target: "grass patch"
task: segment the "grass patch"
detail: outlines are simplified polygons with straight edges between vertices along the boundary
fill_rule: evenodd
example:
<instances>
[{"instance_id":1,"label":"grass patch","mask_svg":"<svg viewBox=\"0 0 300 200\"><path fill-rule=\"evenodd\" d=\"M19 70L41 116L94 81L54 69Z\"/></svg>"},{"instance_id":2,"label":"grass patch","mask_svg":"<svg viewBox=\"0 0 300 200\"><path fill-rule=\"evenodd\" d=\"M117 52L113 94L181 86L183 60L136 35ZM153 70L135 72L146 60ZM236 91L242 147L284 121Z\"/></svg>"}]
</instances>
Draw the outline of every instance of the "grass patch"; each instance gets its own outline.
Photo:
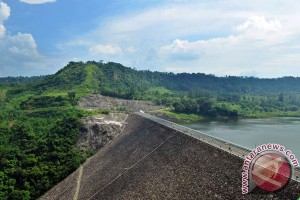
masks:
<instances>
[{"instance_id":1,"label":"grass patch","mask_svg":"<svg viewBox=\"0 0 300 200\"><path fill-rule=\"evenodd\" d=\"M286 112L279 111L275 112L277 111L273 112L260 112L246 113L240 116L243 118L263 118L280 117L300 117L300 111L296 111L294 112L290 111Z\"/></svg>"},{"instance_id":2,"label":"grass patch","mask_svg":"<svg viewBox=\"0 0 300 200\"><path fill-rule=\"evenodd\" d=\"M154 93L152 92L156 92L160 94L165 94L166 93L173 94L173 92L169 90L164 87L152 87L150 88L149 88L147 92Z\"/></svg>"},{"instance_id":3,"label":"grass patch","mask_svg":"<svg viewBox=\"0 0 300 200\"><path fill-rule=\"evenodd\" d=\"M0 90L0 99L3 99L5 96L5 92Z\"/></svg>"},{"instance_id":4,"label":"grass patch","mask_svg":"<svg viewBox=\"0 0 300 200\"><path fill-rule=\"evenodd\" d=\"M176 113L175 112L171 110L163 109L164 110L159 110L157 111L163 113L180 121L189 122L199 121L207 119L205 117L193 114Z\"/></svg>"},{"instance_id":5,"label":"grass patch","mask_svg":"<svg viewBox=\"0 0 300 200\"><path fill-rule=\"evenodd\" d=\"M81 113L83 117L93 116L103 114L110 114L111 112L110 110L104 109L85 109L78 107L77 106L77 110L81 112L79 113Z\"/></svg>"}]
</instances>

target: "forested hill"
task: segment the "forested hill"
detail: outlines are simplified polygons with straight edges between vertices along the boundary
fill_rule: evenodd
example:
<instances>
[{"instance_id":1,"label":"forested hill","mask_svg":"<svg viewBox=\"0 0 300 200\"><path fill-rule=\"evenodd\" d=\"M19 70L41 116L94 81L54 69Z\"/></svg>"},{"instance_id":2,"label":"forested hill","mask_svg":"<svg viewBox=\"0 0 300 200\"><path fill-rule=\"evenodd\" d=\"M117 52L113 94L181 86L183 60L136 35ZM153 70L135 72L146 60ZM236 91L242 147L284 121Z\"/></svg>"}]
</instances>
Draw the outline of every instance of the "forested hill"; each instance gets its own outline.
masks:
<instances>
[{"instance_id":1,"label":"forested hill","mask_svg":"<svg viewBox=\"0 0 300 200\"><path fill-rule=\"evenodd\" d=\"M50 76L48 75L44 76L40 76L24 77L21 76L17 77L0 77L0 83L17 84L24 84L35 83L44 79Z\"/></svg>"},{"instance_id":2,"label":"forested hill","mask_svg":"<svg viewBox=\"0 0 300 200\"><path fill-rule=\"evenodd\" d=\"M111 96L115 96L129 98L142 96L144 92L154 87L162 87L169 90L176 91L188 91L199 88L220 93L256 93L260 94L277 92L300 92L300 77L288 77L269 79L263 79L252 77L239 77L233 76L219 77L212 75L207 75L203 73L178 73L178 74L162 72L154 72L147 70L136 70L117 63L110 62L106 63L91 61L85 63L81 62L71 62L65 67L53 75L27 78L28 77L14 77L0 78L0 83L22 83L20 84L33 83L30 87L36 92L42 93L49 90L73 91L86 93L95 92Z\"/></svg>"},{"instance_id":3,"label":"forested hill","mask_svg":"<svg viewBox=\"0 0 300 200\"><path fill-rule=\"evenodd\" d=\"M100 109L86 110L79 108L77 103L80 98L94 93L116 97L154 101L158 105L163 105L169 108L160 111L181 119L194 120L216 118L260 117L281 116L300 117L300 78L289 77L274 79L264 79L241 77L217 77L212 75L183 73L179 74L145 71L140 71L123 66L117 63L84 62L71 62L55 74L43 77L22 78L0 78L0 199L36 199L79 167L91 153L90 151L80 151L75 145L80 134L81 118L101 113L106 114L110 112L127 112L126 107L115 106L109 110Z\"/></svg>"},{"instance_id":4,"label":"forested hill","mask_svg":"<svg viewBox=\"0 0 300 200\"><path fill-rule=\"evenodd\" d=\"M126 67L120 64L111 62L105 63L90 61L86 63L80 62L70 62L67 66L56 73L56 74L46 78L40 83L36 85L36 89L44 90L49 88L56 89L87 89L105 94L117 95L120 96L128 94L140 93L147 90L151 87L163 87L170 90L179 91L188 91L193 88L199 88L211 90L212 91L236 93L234 92L245 93L253 92L256 93L281 92L291 92L300 91L300 78L291 77L287 77L271 79L262 79L251 77L237 77L233 76L219 77L212 75L207 75L203 73L179 73L179 74L160 72L152 72L148 70L144 70L140 71Z\"/></svg>"}]
</instances>

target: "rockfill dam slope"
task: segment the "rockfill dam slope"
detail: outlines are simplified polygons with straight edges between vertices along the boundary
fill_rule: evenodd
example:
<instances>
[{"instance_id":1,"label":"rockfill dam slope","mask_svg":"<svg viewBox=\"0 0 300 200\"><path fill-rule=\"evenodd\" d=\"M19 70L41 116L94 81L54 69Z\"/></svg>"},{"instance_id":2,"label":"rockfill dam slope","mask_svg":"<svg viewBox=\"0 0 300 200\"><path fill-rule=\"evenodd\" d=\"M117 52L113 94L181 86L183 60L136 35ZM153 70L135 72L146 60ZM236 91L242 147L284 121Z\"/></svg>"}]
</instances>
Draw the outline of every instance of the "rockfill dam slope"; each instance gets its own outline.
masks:
<instances>
[{"instance_id":1,"label":"rockfill dam slope","mask_svg":"<svg viewBox=\"0 0 300 200\"><path fill-rule=\"evenodd\" d=\"M61 199L65 200L70 199L86 200L93 199L146 199L271 199L297 199L300 195L300 184L293 181L283 190L273 193L267 193L256 188L251 194L242 195L241 186L242 186L241 179L243 160L230 154L184 134L171 129L137 115L131 113L126 120L126 126L118 136L107 144L92 157L85 162L80 168L45 194L41 199Z\"/></svg>"}]
</instances>

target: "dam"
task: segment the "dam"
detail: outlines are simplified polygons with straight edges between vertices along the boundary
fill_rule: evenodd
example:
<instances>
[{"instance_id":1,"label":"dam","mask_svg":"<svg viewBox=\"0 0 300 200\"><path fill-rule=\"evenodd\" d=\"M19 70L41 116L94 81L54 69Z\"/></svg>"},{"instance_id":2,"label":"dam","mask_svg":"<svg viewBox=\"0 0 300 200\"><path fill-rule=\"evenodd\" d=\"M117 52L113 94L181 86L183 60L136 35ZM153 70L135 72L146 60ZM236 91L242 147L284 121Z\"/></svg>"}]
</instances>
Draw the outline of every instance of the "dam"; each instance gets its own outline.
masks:
<instances>
[{"instance_id":1,"label":"dam","mask_svg":"<svg viewBox=\"0 0 300 200\"><path fill-rule=\"evenodd\" d=\"M242 183L241 178L243 161L242 157L250 150L244 148L229 144L224 141L202 135L200 138L193 134L193 130L189 129L150 115L141 113L129 114L126 120L126 124L120 134L102 148L93 156L86 161L81 167L68 177L45 194L41 199L80 199L84 200L91 199L297 199L300 195L300 184L294 180L283 190L273 193L268 193L256 187L250 194L242 195L241 189ZM297 173L295 173L293 178L297 179Z\"/></svg>"}]
</instances>

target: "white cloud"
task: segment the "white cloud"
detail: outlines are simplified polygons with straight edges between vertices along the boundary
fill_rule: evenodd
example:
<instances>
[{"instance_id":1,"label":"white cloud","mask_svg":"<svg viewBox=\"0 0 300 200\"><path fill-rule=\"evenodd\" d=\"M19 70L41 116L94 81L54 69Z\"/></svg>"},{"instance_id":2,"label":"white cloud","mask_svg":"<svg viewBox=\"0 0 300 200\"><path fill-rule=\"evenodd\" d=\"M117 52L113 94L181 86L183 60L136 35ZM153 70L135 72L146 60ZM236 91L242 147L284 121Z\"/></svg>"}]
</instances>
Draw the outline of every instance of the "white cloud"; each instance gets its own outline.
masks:
<instances>
[{"instance_id":1,"label":"white cloud","mask_svg":"<svg viewBox=\"0 0 300 200\"><path fill-rule=\"evenodd\" d=\"M6 4L2 2L0 2L0 23L2 23L7 19L9 18L10 14L10 9L7 4Z\"/></svg>"},{"instance_id":2,"label":"white cloud","mask_svg":"<svg viewBox=\"0 0 300 200\"><path fill-rule=\"evenodd\" d=\"M100 44L92 46L89 48L89 52L93 55L98 55L109 54L113 55L120 54L122 51L123 50L119 47L111 44L103 45Z\"/></svg>"},{"instance_id":3,"label":"white cloud","mask_svg":"<svg viewBox=\"0 0 300 200\"><path fill-rule=\"evenodd\" d=\"M4 37L5 33L6 33L6 29L1 23L0 26L0 38Z\"/></svg>"},{"instance_id":4,"label":"white cloud","mask_svg":"<svg viewBox=\"0 0 300 200\"><path fill-rule=\"evenodd\" d=\"M264 16L252 16L247 21L235 28L240 31L235 34L224 37L217 37L212 39L191 41L176 39L171 44L162 46L159 50L167 70L178 72L188 71L193 72L203 71L209 73L220 75L230 74L231 75L240 75L252 73L260 76L269 77L282 74L286 74L286 68L281 67L287 65L287 61L292 59L294 63L296 57L300 58L300 52L291 57L295 52L291 50L292 46L287 47L284 42L291 39L289 31L282 30L282 26L280 21L276 19L267 20ZM181 60L178 62L172 62L176 57ZM290 68L289 74L294 69ZM187 55L191 55L190 59ZM288 61L289 65L292 63Z\"/></svg>"},{"instance_id":5,"label":"white cloud","mask_svg":"<svg viewBox=\"0 0 300 200\"><path fill-rule=\"evenodd\" d=\"M30 34L22 33L12 34L6 33L6 29L4 25L4 21L8 19L10 15L10 9L8 5L0 1L0 55L1 59L0 68L0 76L12 74L23 75L26 71L30 72L30 69L26 69L26 63L36 61L41 57L37 50L37 45L32 35Z\"/></svg>"},{"instance_id":6,"label":"white cloud","mask_svg":"<svg viewBox=\"0 0 300 200\"><path fill-rule=\"evenodd\" d=\"M20 0L21 2L29 4L40 4L49 3L53 3L57 1L55 0Z\"/></svg>"},{"instance_id":7,"label":"white cloud","mask_svg":"<svg viewBox=\"0 0 300 200\"><path fill-rule=\"evenodd\" d=\"M37 50L37 46L36 43L31 34L27 34L20 33L13 35L6 35L2 38L0 38L0 53L1 61L0 68L5 65L15 70L20 70L20 69L24 63L25 62L30 61L37 60L40 56Z\"/></svg>"},{"instance_id":8,"label":"white cloud","mask_svg":"<svg viewBox=\"0 0 300 200\"><path fill-rule=\"evenodd\" d=\"M137 51L138 50L134 47L131 46L127 48L126 51L130 53L133 53Z\"/></svg>"},{"instance_id":9,"label":"white cloud","mask_svg":"<svg viewBox=\"0 0 300 200\"><path fill-rule=\"evenodd\" d=\"M232 15L229 13L224 13L224 15L220 15L220 11L216 9L208 9L204 4L190 4L184 5L179 6L177 5L167 6L163 5L158 8L152 8L141 12L119 17L113 18L104 23L104 29L102 26L92 31L89 36L100 38L101 37L106 40L125 43L130 42L126 45L133 43L151 45L152 41L157 42L161 42L168 38L180 37L188 35L193 35L209 33L215 30L218 30L222 27L227 30L229 25L234 23L238 18L234 16L231 17L231 21L226 20L226 15Z\"/></svg>"},{"instance_id":10,"label":"white cloud","mask_svg":"<svg viewBox=\"0 0 300 200\"><path fill-rule=\"evenodd\" d=\"M300 76L297 64L300 60L300 24L296 22L300 20L300 4L295 0L279 0L275 2L271 0L244 0L243 2L235 0L217 1L172 1L164 0L160 5L152 6L139 10L129 11L118 16L111 16L105 20L99 18L99 25L85 34L65 43L72 44L72 49L62 48L63 50L82 49L79 51L89 50L90 54L82 57L86 60L90 58L103 57L107 60L117 61L141 69L150 68L151 70L185 72L200 72L221 75L240 75L251 74L263 77L271 77L289 75Z\"/></svg>"},{"instance_id":11,"label":"white cloud","mask_svg":"<svg viewBox=\"0 0 300 200\"><path fill-rule=\"evenodd\" d=\"M27 57L34 57L38 56L37 47L37 46L34 39L31 34L28 34L18 33L14 35L8 34L6 34L5 30L7 29L4 27L3 22L9 18L10 14L10 7L6 4L0 1L0 54L6 55L2 57L8 57L13 55L16 54Z\"/></svg>"},{"instance_id":12,"label":"white cloud","mask_svg":"<svg viewBox=\"0 0 300 200\"><path fill-rule=\"evenodd\" d=\"M252 16L244 23L236 28L239 32L239 33L235 35L231 35L224 37L217 37L205 40L198 40L191 42L187 40L175 39L172 44L160 47L160 53L166 54L190 52L194 52L198 50L208 53L213 46L223 52L227 51L231 49L240 48L251 48L256 46L260 46L273 45L285 39L288 35L288 33L281 30L281 23L278 19L272 20L268 20L263 16ZM242 46L247 43L247 46Z\"/></svg>"},{"instance_id":13,"label":"white cloud","mask_svg":"<svg viewBox=\"0 0 300 200\"><path fill-rule=\"evenodd\" d=\"M171 45L161 47L161 52L164 53L168 54L169 53L186 52L194 48L192 46L192 43L191 43L186 40L184 40L176 39L176 41L175 39Z\"/></svg>"},{"instance_id":14,"label":"white cloud","mask_svg":"<svg viewBox=\"0 0 300 200\"><path fill-rule=\"evenodd\" d=\"M8 46L8 50L12 53L18 55L29 57L36 57L39 55L37 51L37 46L35 41L31 34L26 34L18 33L18 34L10 36L7 37L8 41L7 40Z\"/></svg>"},{"instance_id":15,"label":"white cloud","mask_svg":"<svg viewBox=\"0 0 300 200\"><path fill-rule=\"evenodd\" d=\"M10 8L7 6L8 5L2 2L0 2L0 38L1 38L5 35L6 31L6 29L3 24L4 21L9 18L10 14Z\"/></svg>"},{"instance_id":16,"label":"white cloud","mask_svg":"<svg viewBox=\"0 0 300 200\"><path fill-rule=\"evenodd\" d=\"M269 21L264 17L266 16L251 16L246 22L241 25L238 26L236 30L243 31L251 29L255 31L262 31L267 32L272 31L276 31L282 28L282 24L281 23L278 19L270 20Z\"/></svg>"}]
</instances>

